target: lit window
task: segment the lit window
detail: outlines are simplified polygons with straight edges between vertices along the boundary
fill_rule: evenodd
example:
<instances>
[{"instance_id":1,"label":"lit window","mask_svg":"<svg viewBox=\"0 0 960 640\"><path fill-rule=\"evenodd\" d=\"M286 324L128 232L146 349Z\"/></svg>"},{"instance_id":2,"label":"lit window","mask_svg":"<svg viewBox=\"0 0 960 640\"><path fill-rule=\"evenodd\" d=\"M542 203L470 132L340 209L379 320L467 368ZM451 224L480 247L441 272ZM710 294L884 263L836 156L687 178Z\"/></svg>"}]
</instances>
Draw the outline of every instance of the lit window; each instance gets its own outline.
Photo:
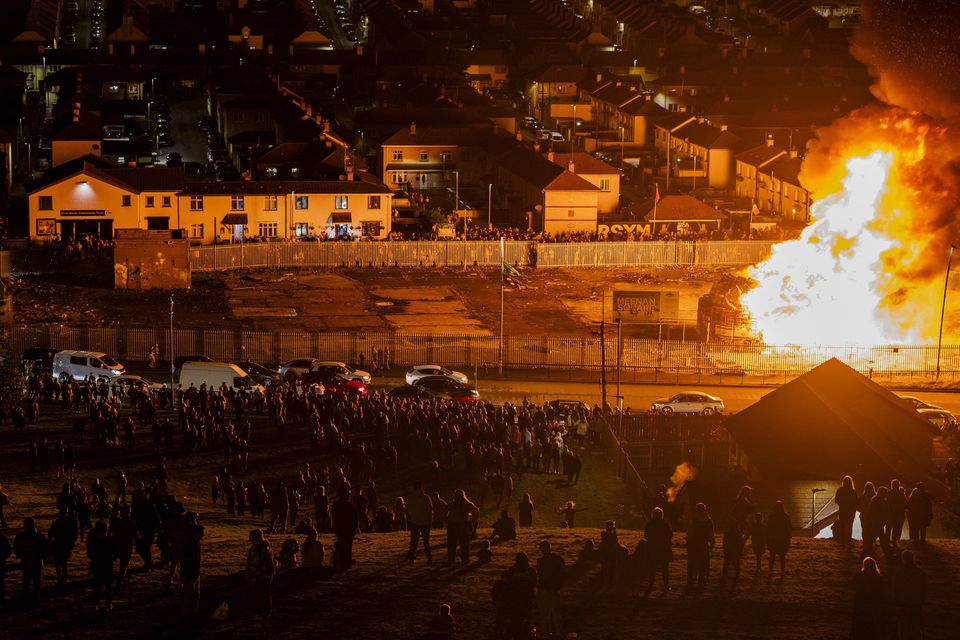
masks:
<instances>
[{"instance_id":1,"label":"lit window","mask_svg":"<svg viewBox=\"0 0 960 640\"><path fill-rule=\"evenodd\" d=\"M395 161L402 161L403 159L403 150L397 149L392 151L392 159Z\"/></svg>"},{"instance_id":2,"label":"lit window","mask_svg":"<svg viewBox=\"0 0 960 640\"><path fill-rule=\"evenodd\" d=\"M262 237L277 237L278 233L278 223L260 223L259 226L259 235Z\"/></svg>"},{"instance_id":3,"label":"lit window","mask_svg":"<svg viewBox=\"0 0 960 640\"><path fill-rule=\"evenodd\" d=\"M244 210L244 195L232 195L231 198L231 209L236 211L240 211Z\"/></svg>"},{"instance_id":4,"label":"lit window","mask_svg":"<svg viewBox=\"0 0 960 640\"><path fill-rule=\"evenodd\" d=\"M395 184L402 184L406 183L406 178L404 172L394 171L391 176L391 181Z\"/></svg>"},{"instance_id":5,"label":"lit window","mask_svg":"<svg viewBox=\"0 0 960 640\"><path fill-rule=\"evenodd\" d=\"M381 200L380 196L368 196L368 209L380 209L381 204Z\"/></svg>"},{"instance_id":6,"label":"lit window","mask_svg":"<svg viewBox=\"0 0 960 640\"><path fill-rule=\"evenodd\" d=\"M203 211L203 195L190 195L190 211Z\"/></svg>"},{"instance_id":7,"label":"lit window","mask_svg":"<svg viewBox=\"0 0 960 640\"><path fill-rule=\"evenodd\" d=\"M365 221L361 223L361 236L369 236L378 237L381 233L382 225L380 221Z\"/></svg>"},{"instance_id":8,"label":"lit window","mask_svg":"<svg viewBox=\"0 0 960 640\"><path fill-rule=\"evenodd\" d=\"M264 210L269 211L276 211L278 208L278 197L275 195L268 195L264 197Z\"/></svg>"},{"instance_id":9,"label":"lit window","mask_svg":"<svg viewBox=\"0 0 960 640\"><path fill-rule=\"evenodd\" d=\"M335 209L342 210L346 210L348 207L348 196L344 195L335 196Z\"/></svg>"},{"instance_id":10,"label":"lit window","mask_svg":"<svg viewBox=\"0 0 960 640\"><path fill-rule=\"evenodd\" d=\"M295 208L299 210L305 210L309 208L309 197L304 195L299 195L295 197Z\"/></svg>"},{"instance_id":11,"label":"lit window","mask_svg":"<svg viewBox=\"0 0 960 640\"><path fill-rule=\"evenodd\" d=\"M278 172L278 171L277 167L267 167L265 171L266 176L269 177L276 177Z\"/></svg>"},{"instance_id":12,"label":"lit window","mask_svg":"<svg viewBox=\"0 0 960 640\"><path fill-rule=\"evenodd\" d=\"M295 224L295 235L298 237L304 237L309 235L309 228L308 223L304 222L300 222Z\"/></svg>"},{"instance_id":13,"label":"lit window","mask_svg":"<svg viewBox=\"0 0 960 640\"><path fill-rule=\"evenodd\" d=\"M608 179L601 179L600 182L600 187L601 191L607 192L610 191L610 180Z\"/></svg>"}]
</instances>

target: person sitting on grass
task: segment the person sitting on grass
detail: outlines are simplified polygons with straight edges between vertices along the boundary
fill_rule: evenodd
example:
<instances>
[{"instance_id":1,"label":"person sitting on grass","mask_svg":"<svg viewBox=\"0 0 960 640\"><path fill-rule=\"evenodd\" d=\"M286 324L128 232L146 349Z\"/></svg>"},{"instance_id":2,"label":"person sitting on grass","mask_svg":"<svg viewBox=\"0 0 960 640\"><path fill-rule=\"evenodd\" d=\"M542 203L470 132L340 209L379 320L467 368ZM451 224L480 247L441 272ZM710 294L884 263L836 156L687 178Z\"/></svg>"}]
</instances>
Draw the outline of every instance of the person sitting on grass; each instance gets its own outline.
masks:
<instances>
[{"instance_id":1,"label":"person sitting on grass","mask_svg":"<svg viewBox=\"0 0 960 640\"><path fill-rule=\"evenodd\" d=\"M452 614L451 607L448 603L440 606L438 613L434 616L429 625L427 633L425 637L426 640L447 640L453 637L460 628Z\"/></svg>"},{"instance_id":2,"label":"person sitting on grass","mask_svg":"<svg viewBox=\"0 0 960 640\"><path fill-rule=\"evenodd\" d=\"M476 555L477 559L477 564L488 564L492 561L493 555L490 549L490 540L481 540L480 547Z\"/></svg>"},{"instance_id":3,"label":"person sitting on grass","mask_svg":"<svg viewBox=\"0 0 960 640\"><path fill-rule=\"evenodd\" d=\"M506 509L500 511L500 516L493 524L491 534L486 538L492 542L504 542L517 539L516 523L514 519L509 515Z\"/></svg>"}]
</instances>

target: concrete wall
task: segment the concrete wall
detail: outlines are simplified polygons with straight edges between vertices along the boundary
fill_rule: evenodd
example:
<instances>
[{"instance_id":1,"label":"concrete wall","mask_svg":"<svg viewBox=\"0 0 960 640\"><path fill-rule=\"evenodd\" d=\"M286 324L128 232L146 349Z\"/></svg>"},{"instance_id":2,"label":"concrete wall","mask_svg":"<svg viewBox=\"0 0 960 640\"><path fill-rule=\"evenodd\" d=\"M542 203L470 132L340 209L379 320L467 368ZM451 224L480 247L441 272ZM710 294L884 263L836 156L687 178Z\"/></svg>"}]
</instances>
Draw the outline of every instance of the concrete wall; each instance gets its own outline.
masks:
<instances>
[{"instance_id":1,"label":"concrete wall","mask_svg":"<svg viewBox=\"0 0 960 640\"><path fill-rule=\"evenodd\" d=\"M117 231L114 252L114 280L116 288L135 289L189 289L191 280L189 240L180 237L181 233L166 231L151 231L135 229L123 229Z\"/></svg>"}]
</instances>

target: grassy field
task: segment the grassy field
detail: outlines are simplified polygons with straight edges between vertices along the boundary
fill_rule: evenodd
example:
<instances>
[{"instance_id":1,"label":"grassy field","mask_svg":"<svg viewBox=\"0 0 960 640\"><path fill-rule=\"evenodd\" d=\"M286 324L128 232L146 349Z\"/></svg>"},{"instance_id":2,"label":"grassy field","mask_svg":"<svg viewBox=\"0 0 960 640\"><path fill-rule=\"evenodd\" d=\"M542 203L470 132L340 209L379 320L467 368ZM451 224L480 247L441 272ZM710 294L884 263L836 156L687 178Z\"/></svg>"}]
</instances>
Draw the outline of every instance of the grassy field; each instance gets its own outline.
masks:
<instances>
[{"instance_id":1,"label":"grassy field","mask_svg":"<svg viewBox=\"0 0 960 640\"><path fill-rule=\"evenodd\" d=\"M256 524L249 518L230 517L209 502L209 481L221 460L219 449L190 458L176 450L167 456L172 489L188 508L199 511L205 527L201 615L194 621L180 620L178 595L164 590L165 571L134 572L127 590L116 599L113 612L95 615L82 550L78 545L71 564L72 581L60 591L53 587L53 568L46 569L41 609L23 612L13 603L3 612L0 638L150 638L215 637L250 638L417 638L441 602L450 603L463 628L462 638L489 638L493 628L492 584L520 550L536 559L538 543L546 538L566 558L570 574L563 593L565 626L583 638L839 638L848 636L852 603L852 577L858 565L856 555L828 541L796 538L785 579L753 576L752 556L745 562L744 577L736 586L720 587L716 576L704 593L683 593L685 558L681 536L676 536L671 578L675 590L643 600L635 589L600 590L597 565L574 566L577 553L586 538L599 539L598 527L610 517L621 525L621 542L632 550L639 538L640 521L613 472L613 465L602 452L585 450L582 480L576 487L564 487L558 476L524 474L518 484L511 509L522 492L529 491L538 506L534 521L538 528L523 530L519 542L495 546L492 565L446 568L445 549L436 553L434 565L404 563L405 534L361 534L355 546L356 567L345 574L292 572L277 575L273 616L266 622L246 618L242 577L249 530ZM28 440L41 431L54 441L69 438L67 416L56 413L29 427L25 435L15 435L9 426L0 428L0 481L15 503L6 511L11 535L19 529L19 518L36 515L44 532L50 524L60 483L54 476L31 475L26 450ZM926 611L926 638L956 639L960 542L939 540L918 551L918 562L928 571L929 595ZM305 436L291 431L282 442L262 422L255 422L250 472L239 477L269 479L292 474L303 462L322 463L308 448ZM122 466L133 483L149 479L156 461L147 433L132 450L103 450L88 443L78 447L78 475L88 486L94 477L103 477L111 489ZM562 530L553 509L569 498L588 510L577 515L581 529ZM412 475L380 481L382 503L390 504ZM19 572L8 572L8 599L19 599ZM209 616L221 602L227 602L232 614L226 621L214 621ZM481 535L493 519L495 508L489 503L483 513ZM330 535L321 535L329 556L333 545ZM712 564L718 576L720 562L719 543ZM276 534L270 538L276 552L284 537ZM434 543L443 544L445 535L435 531Z\"/></svg>"}]
</instances>

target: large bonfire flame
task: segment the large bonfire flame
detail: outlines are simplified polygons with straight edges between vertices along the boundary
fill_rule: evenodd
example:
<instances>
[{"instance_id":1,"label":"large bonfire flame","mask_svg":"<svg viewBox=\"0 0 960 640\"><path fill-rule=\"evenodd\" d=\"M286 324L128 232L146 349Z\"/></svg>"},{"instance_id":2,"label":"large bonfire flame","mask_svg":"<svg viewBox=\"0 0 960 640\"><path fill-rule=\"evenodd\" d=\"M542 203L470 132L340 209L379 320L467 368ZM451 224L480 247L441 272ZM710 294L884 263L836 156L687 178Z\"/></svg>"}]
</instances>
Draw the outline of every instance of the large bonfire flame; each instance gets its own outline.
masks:
<instances>
[{"instance_id":1,"label":"large bonfire flame","mask_svg":"<svg viewBox=\"0 0 960 640\"><path fill-rule=\"evenodd\" d=\"M893 108L874 108L858 112L823 131L812 147L800 177L816 201L811 212L813 223L795 240L776 245L770 258L748 271L758 285L742 297L755 331L769 344L859 345L922 342L936 338L940 308L940 294L949 240L930 233L943 224L927 217L956 196L955 181L936 168L943 159L935 149L946 147L947 130L933 125L925 117Z\"/></svg>"},{"instance_id":2,"label":"large bonfire flame","mask_svg":"<svg viewBox=\"0 0 960 640\"><path fill-rule=\"evenodd\" d=\"M873 91L883 103L857 111L820 131L808 147L800 177L815 203L811 210L812 222L796 240L777 245L768 259L747 272L758 284L741 298L755 331L767 344L836 345L931 343L937 340L946 265L950 245L960 240L960 146L956 133L960 119L960 19L945 0L904 1L870 0L864 3L864 25L855 38L852 52L869 67L876 80ZM960 302L952 292L948 300L944 339L960 336L960 313L951 314L951 302L960 311Z\"/></svg>"}]
</instances>

